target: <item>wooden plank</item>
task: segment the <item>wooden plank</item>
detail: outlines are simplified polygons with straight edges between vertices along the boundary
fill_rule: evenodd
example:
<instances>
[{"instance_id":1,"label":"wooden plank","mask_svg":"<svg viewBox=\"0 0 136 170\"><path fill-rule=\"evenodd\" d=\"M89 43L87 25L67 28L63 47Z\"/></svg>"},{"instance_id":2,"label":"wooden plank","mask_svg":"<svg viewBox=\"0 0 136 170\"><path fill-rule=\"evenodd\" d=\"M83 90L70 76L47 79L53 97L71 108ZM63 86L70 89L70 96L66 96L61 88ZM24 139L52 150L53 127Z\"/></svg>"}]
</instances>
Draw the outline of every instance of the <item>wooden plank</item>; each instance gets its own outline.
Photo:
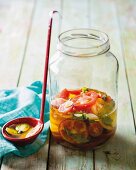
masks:
<instances>
[{"instance_id":1,"label":"wooden plank","mask_svg":"<svg viewBox=\"0 0 136 170\"><path fill-rule=\"evenodd\" d=\"M48 27L49 13L50 11L55 9L56 10L60 11L60 2L55 0L56 1L45 0L41 0L43 1L38 1L33 24L31 33L30 34L30 40L29 40L25 58L19 84L22 85L27 85L37 80L42 80L43 78L43 71L44 67L43 66L45 58L45 48L47 32ZM59 28L55 29L54 26L58 27L58 26L56 22L58 21L58 16L54 16L53 28L52 35L52 41L51 48L53 43L53 46L55 46L54 41L56 41L56 37L58 29ZM56 36L55 34L56 32ZM31 68L30 66L31 64Z\"/></svg>"},{"instance_id":2,"label":"wooden plank","mask_svg":"<svg viewBox=\"0 0 136 170\"><path fill-rule=\"evenodd\" d=\"M120 0L116 2L117 10L119 18L120 28L121 37L122 41L123 49L123 54L125 58L126 68L129 84L131 96L133 107L133 111L135 122L135 130L136 128L136 90L135 86L136 82L135 81L136 67L136 56L135 58L136 50L135 46L136 38L136 25L135 21L136 13L135 15L136 7L136 3L134 0L130 0L129 3L127 0L123 1L124 5L122 7L122 0L121 2Z\"/></svg>"},{"instance_id":3,"label":"wooden plank","mask_svg":"<svg viewBox=\"0 0 136 170\"><path fill-rule=\"evenodd\" d=\"M37 1L35 13L34 14L32 26L29 37L28 46L27 46L24 60L19 81L19 86L26 85L30 84L31 83L36 80L42 80L43 74L43 68L45 57L45 45L48 26L49 12L53 9L60 9L60 2L56 1L44 0L40 0L42 1ZM30 156L27 158L20 158L16 156L11 156L5 157L2 166L2 170L16 169L21 170L19 169L25 170L23 169L38 170L44 170L47 168L48 150L49 141L47 141L45 145L41 148L39 152Z\"/></svg>"},{"instance_id":4,"label":"wooden plank","mask_svg":"<svg viewBox=\"0 0 136 170\"><path fill-rule=\"evenodd\" d=\"M82 151L74 150L67 148L64 147L56 144L52 139L50 148L49 161L49 170L89 170L93 169L92 156L92 152L89 151L87 152Z\"/></svg>"},{"instance_id":5,"label":"wooden plank","mask_svg":"<svg viewBox=\"0 0 136 170\"><path fill-rule=\"evenodd\" d=\"M91 5L91 11L92 11L90 20L91 20L92 27L101 30L105 32L109 35L111 44L111 49L113 52L117 57L119 61L120 66L119 77L119 85L118 96L119 94L118 101L119 99L118 106L118 126L116 134L110 141L109 143L100 149L95 151L95 169L112 170L116 169L117 170L134 170L136 166L135 157L136 156L134 152L133 151L135 150L136 146L135 142L136 138L134 128L133 116L132 113L129 93L127 81L125 73L125 68L123 58L122 46L120 38L120 27L118 23L118 17L116 10L117 6L115 6L115 1L110 0L99 1L101 0L92 0ZM124 5L124 1L121 1L122 9Z\"/></svg>"},{"instance_id":6,"label":"wooden plank","mask_svg":"<svg viewBox=\"0 0 136 170\"><path fill-rule=\"evenodd\" d=\"M77 151L69 149L57 144L52 140L51 142L49 156L49 164L48 169L51 170L89 170L93 169L93 154L91 151L85 152ZM64 0L62 10L63 8L63 13L62 11L63 17L61 31L65 31L69 29L77 28L81 28L81 24L83 28L88 27L88 2L87 0L85 1L79 0L78 2L75 0Z\"/></svg>"},{"instance_id":7,"label":"wooden plank","mask_svg":"<svg viewBox=\"0 0 136 170\"><path fill-rule=\"evenodd\" d=\"M89 25L88 20L89 22L88 15L88 10L89 2L88 0L84 0L84 2L83 2L80 0L77 3L77 0L63 0L62 15L63 15L62 18L63 19L62 23L61 32L65 31L69 29L82 28L87 28Z\"/></svg>"},{"instance_id":8,"label":"wooden plank","mask_svg":"<svg viewBox=\"0 0 136 170\"><path fill-rule=\"evenodd\" d=\"M2 0L4 1L0 1L0 81L0 88L12 88L16 86L17 81L21 64L24 53L25 44L27 40L27 35L29 31L29 27L31 16L31 12L32 14L34 0L30 0L29 3L27 0L23 1L13 0L12 2L9 0Z\"/></svg>"},{"instance_id":9,"label":"wooden plank","mask_svg":"<svg viewBox=\"0 0 136 170\"><path fill-rule=\"evenodd\" d=\"M2 0L4 1L0 1L0 89L5 88L12 88L16 86L19 73L19 68L20 70L24 50L28 32L29 28L29 24L31 19L31 15L33 7L33 4L34 0L29 1L29 2L13 0L12 2L9 0ZM3 159L0 159L0 166L1 164Z\"/></svg>"},{"instance_id":10,"label":"wooden plank","mask_svg":"<svg viewBox=\"0 0 136 170\"><path fill-rule=\"evenodd\" d=\"M47 141L44 147L41 148L40 151L35 154L32 155L27 158L23 158L13 155L9 155L5 157L4 158L3 163L1 169L2 170L22 170L26 169L27 170L27 169L34 170L46 170L47 156L48 145L48 141Z\"/></svg>"}]
</instances>

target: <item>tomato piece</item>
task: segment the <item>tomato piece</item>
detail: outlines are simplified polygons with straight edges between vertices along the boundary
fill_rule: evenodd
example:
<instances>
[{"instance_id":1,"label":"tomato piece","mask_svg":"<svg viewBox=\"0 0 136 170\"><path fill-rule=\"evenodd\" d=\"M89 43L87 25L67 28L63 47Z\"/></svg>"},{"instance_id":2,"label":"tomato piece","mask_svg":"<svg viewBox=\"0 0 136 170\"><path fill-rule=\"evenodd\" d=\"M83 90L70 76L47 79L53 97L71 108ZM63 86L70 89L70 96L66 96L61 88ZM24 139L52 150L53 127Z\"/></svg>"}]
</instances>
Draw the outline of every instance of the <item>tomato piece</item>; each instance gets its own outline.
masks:
<instances>
[{"instance_id":1,"label":"tomato piece","mask_svg":"<svg viewBox=\"0 0 136 170\"><path fill-rule=\"evenodd\" d=\"M87 109L89 107L91 110L91 107L96 101L98 97L97 93L96 92L92 92L87 95L85 94L80 95L76 97L72 100L74 102L74 106L78 111L81 110Z\"/></svg>"},{"instance_id":2,"label":"tomato piece","mask_svg":"<svg viewBox=\"0 0 136 170\"><path fill-rule=\"evenodd\" d=\"M89 135L93 137L97 137L101 135L103 131L103 127L99 124L101 123L96 122L94 123L90 123L89 128Z\"/></svg>"},{"instance_id":3,"label":"tomato piece","mask_svg":"<svg viewBox=\"0 0 136 170\"><path fill-rule=\"evenodd\" d=\"M71 90L73 89L68 89L68 92L71 94L79 95L82 91L81 89Z\"/></svg>"},{"instance_id":4,"label":"tomato piece","mask_svg":"<svg viewBox=\"0 0 136 170\"><path fill-rule=\"evenodd\" d=\"M55 99L51 101L51 105L56 108L60 108L58 107L65 102L66 102L66 100L62 98L55 98Z\"/></svg>"},{"instance_id":5,"label":"tomato piece","mask_svg":"<svg viewBox=\"0 0 136 170\"><path fill-rule=\"evenodd\" d=\"M95 103L91 108L92 113L93 113L101 117L102 116L105 114L107 114L113 111L114 107L115 107L115 103L112 99L109 101L105 101L101 98L98 98L96 102Z\"/></svg>"},{"instance_id":6,"label":"tomato piece","mask_svg":"<svg viewBox=\"0 0 136 170\"><path fill-rule=\"evenodd\" d=\"M88 142L88 135L89 137L87 129L86 124L84 121L78 120L69 119L65 119L65 120L61 122L59 127L59 131L63 139L70 143L75 144L85 143Z\"/></svg>"},{"instance_id":7,"label":"tomato piece","mask_svg":"<svg viewBox=\"0 0 136 170\"><path fill-rule=\"evenodd\" d=\"M96 92L91 91L87 91L85 94L85 95L90 96L91 96L92 93L96 93L97 94Z\"/></svg>"},{"instance_id":8,"label":"tomato piece","mask_svg":"<svg viewBox=\"0 0 136 170\"><path fill-rule=\"evenodd\" d=\"M60 112L64 112L62 113L67 112L73 111L72 110L73 106L73 102L69 100L64 103L60 105L58 111Z\"/></svg>"},{"instance_id":9,"label":"tomato piece","mask_svg":"<svg viewBox=\"0 0 136 170\"><path fill-rule=\"evenodd\" d=\"M110 102L112 99L110 96L107 96L107 102Z\"/></svg>"},{"instance_id":10,"label":"tomato piece","mask_svg":"<svg viewBox=\"0 0 136 170\"><path fill-rule=\"evenodd\" d=\"M69 95L69 93L67 89L66 88L64 89L59 93L57 97L65 99L68 99Z\"/></svg>"},{"instance_id":11,"label":"tomato piece","mask_svg":"<svg viewBox=\"0 0 136 170\"><path fill-rule=\"evenodd\" d=\"M51 106L50 113L50 121L51 125L52 123L57 125L58 127L59 125L60 124L62 120L69 118L72 118L73 116L71 112L63 113L62 111L62 113L58 111L58 109Z\"/></svg>"},{"instance_id":12,"label":"tomato piece","mask_svg":"<svg viewBox=\"0 0 136 170\"><path fill-rule=\"evenodd\" d=\"M97 115L101 115L99 114L103 113L104 107L106 103L103 99L100 98L99 97L95 103L91 108L92 113L96 114Z\"/></svg>"}]
</instances>

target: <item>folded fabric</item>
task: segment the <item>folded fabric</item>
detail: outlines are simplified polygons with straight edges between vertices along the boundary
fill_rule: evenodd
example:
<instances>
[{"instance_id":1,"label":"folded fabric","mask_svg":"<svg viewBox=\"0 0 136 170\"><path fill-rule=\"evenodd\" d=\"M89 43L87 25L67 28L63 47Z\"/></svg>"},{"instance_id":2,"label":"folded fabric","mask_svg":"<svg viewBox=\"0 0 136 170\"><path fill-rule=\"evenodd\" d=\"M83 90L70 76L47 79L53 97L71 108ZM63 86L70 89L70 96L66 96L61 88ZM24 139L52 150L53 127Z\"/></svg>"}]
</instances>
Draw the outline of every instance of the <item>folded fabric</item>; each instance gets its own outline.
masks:
<instances>
[{"instance_id":1,"label":"folded fabric","mask_svg":"<svg viewBox=\"0 0 136 170\"><path fill-rule=\"evenodd\" d=\"M49 95L47 90L46 93L46 100L44 117L45 117L44 129L43 130L36 140L31 144L23 147L18 147L14 145L8 141L2 136L1 129L4 124L9 121L15 118L21 117L25 117L29 116L32 117L39 118L41 101L42 85L41 81L37 81L27 87L20 87L15 89L9 90L0 90L0 157L10 153L13 153L19 156L23 157L28 156L36 152L43 146L46 141L48 136L49 126Z\"/></svg>"}]
</instances>

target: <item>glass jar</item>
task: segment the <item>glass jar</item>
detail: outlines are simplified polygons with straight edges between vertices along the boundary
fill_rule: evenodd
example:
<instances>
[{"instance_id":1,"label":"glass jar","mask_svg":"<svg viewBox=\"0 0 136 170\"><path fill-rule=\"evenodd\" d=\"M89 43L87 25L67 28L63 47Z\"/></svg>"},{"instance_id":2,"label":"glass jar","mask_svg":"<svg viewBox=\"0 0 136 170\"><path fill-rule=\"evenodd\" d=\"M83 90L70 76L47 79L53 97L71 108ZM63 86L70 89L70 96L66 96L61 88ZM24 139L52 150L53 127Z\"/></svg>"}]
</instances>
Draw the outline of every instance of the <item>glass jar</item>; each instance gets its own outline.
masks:
<instances>
[{"instance_id":1,"label":"glass jar","mask_svg":"<svg viewBox=\"0 0 136 170\"><path fill-rule=\"evenodd\" d=\"M104 33L97 30L89 29L72 29L74 30L69 30L60 34L56 54L51 58L49 70L51 103L50 110L50 127L53 137L56 142L68 147L72 148L89 149L93 149L103 144L114 135L116 129L117 119L117 92L118 62L115 56L109 51L110 47L109 40L108 36Z\"/></svg>"}]
</instances>

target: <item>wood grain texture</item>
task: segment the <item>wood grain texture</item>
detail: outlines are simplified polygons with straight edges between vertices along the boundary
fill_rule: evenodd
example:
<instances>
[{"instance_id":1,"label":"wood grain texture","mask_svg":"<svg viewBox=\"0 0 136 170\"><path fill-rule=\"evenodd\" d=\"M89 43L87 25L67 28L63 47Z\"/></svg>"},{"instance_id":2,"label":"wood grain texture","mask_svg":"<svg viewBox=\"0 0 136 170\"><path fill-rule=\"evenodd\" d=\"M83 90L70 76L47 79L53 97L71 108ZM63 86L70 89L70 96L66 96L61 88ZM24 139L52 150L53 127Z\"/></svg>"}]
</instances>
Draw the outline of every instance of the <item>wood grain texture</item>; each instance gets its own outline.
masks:
<instances>
[{"instance_id":1,"label":"wood grain texture","mask_svg":"<svg viewBox=\"0 0 136 170\"><path fill-rule=\"evenodd\" d=\"M12 88L16 86L23 57L24 53L24 51L27 39L27 35L29 30L32 11L33 10L34 0L30 0L29 2L25 0L23 1L13 0L12 2L9 0L0 1L0 81L1 79L0 88Z\"/></svg>"},{"instance_id":2,"label":"wood grain texture","mask_svg":"<svg viewBox=\"0 0 136 170\"><path fill-rule=\"evenodd\" d=\"M135 123L136 121L136 87L135 89L136 84L135 80L136 72L136 50L135 46L136 40L136 21L135 23L136 17L136 12L135 14L136 8L136 1L132 0L129 1L129 2L126 0L124 1L124 5L122 7L122 0L121 2L120 0L116 2L117 10L118 14L118 18L120 26L120 30L123 54L125 59L126 69L127 77L129 82L129 86L131 95L133 110L134 117ZM136 128L136 123L135 124L135 130Z\"/></svg>"},{"instance_id":3,"label":"wood grain texture","mask_svg":"<svg viewBox=\"0 0 136 170\"><path fill-rule=\"evenodd\" d=\"M93 158L92 153L91 151L83 152L85 151L74 150L67 148L55 143L52 138L50 146L49 162L49 166L48 169L51 170L93 170Z\"/></svg>"},{"instance_id":4,"label":"wood grain texture","mask_svg":"<svg viewBox=\"0 0 136 170\"><path fill-rule=\"evenodd\" d=\"M90 16L88 16L89 10L88 12L89 1L87 0L81 1L83 0L69 0L69 1L67 0L63 0L62 11L62 15L63 15L62 19L62 23L61 32L65 31L69 29L80 28L87 28L89 25L88 21L89 21L88 17Z\"/></svg>"},{"instance_id":5,"label":"wood grain texture","mask_svg":"<svg viewBox=\"0 0 136 170\"><path fill-rule=\"evenodd\" d=\"M47 166L47 155L48 145L48 141L47 141L44 147L43 147L36 153L26 158L22 158L14 155L9 155L4 158L1 168L1 170L26 170L24 169L29 170L27 169L34 170L46 170Z\"/></svg>"},{"instance_id":6,"label":"wood grain texture","mask_svg":"<svg viewBox=\"0 0 136 170\"><path fill-rule=\"evenodd\" d=\"M98 29L102 30L108 34L110 38L111 48L112 52L117 56L120 65L119 78L118 101L119 99L118 106L118 126L116 134L109 142L109 143L102 148L96 151L95 154L95 169L100 170L115 170L113 169L120 170L134 170L136 166L135 159L135 152L132 151L136 149L136 145L135 142L136 138L134 128L133 116L132 113L129 93L128 90L128 86L125 71L125 67L123 59L122 43L120 37L120 26L118 22L118 18L117 7L115 3L115 1L109 0L100 1L100 0L94 1L96 0L92 0L91 3L91 19L91 23L92 27ZM121 1L122 5L123 1ZM122 7L123 9L123 4Z\"/></svg>"},{"instance_id":7,"label":"wood grain texture","mask_svg":"<svg viewBox=\"0 0 136 170\"><path fill-rule=\"evenodd\" d=\"M0 81L1 79L0 88L12 88L16 86L17 84L18 77L21 64L23 57L24 50L27 38L28 31L30 25L31 15L33 8L34 0L32 0L27 3L26 4L26 0L24 1L20 1L14 0L11 2L10 0L6 0L4 1L0 1ZM2 158L0 163L1 164L3 159Z\"/></svg>"},{"instance_id":8,"label":"wood grain texture","mask_svg":"<svg viewBox=\"0 0 136 170\"><path fill-rule=\"evenodd\" d=\"M21 75L19 83L21 85L27 85L34 81L43 79L43 74L45 55L47 31L48 27L49 13L51 10L55 9L60 11L60 1L59 1L42 0L37 2L37 6L36 9L33 23L32 27L28 44L24 61ZM54 21L55 25L57 25L56 22L55 18ZM53 36L55 31L53 27ZM52 43L54 40L55 39L52 39Z\"/></svg>"},{"instance_id":9,"label":"wood grain texture","mask_svg":"<svg viewBox=\"0 0 136 170\"><path fill-rule=\"evenodd\" d=\"M24 53L29 32L31 25L32 15L34 7L34 0L30 0L28 3L27 0L21 1L13 0L12 2L8 0L4 0L6 1L0 1L0 81L1 79L0 87L5 89L8 88L12 88L17 86L18 79L21 66L24 55ZM10 169L10 168L7 163L6 167L2 162L7 162L6 158L2 158L0 164L3 164L0 167L2 169ZM13 161L11 164L13 165Z\"/></svg>"}]
</instances>

